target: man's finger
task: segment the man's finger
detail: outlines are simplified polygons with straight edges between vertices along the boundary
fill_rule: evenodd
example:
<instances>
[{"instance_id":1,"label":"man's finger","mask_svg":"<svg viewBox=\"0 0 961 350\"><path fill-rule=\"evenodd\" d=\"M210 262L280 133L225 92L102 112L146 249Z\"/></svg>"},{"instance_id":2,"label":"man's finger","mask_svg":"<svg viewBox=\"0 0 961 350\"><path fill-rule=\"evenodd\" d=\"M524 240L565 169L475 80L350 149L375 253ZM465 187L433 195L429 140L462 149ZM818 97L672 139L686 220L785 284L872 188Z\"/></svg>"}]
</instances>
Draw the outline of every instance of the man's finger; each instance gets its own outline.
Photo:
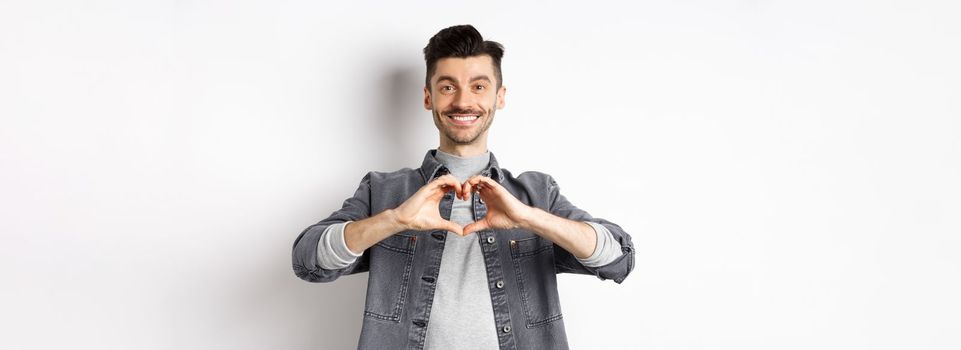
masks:
<instances>
[{"instance_id":1,"label":"man's finger","mask_svg":"<svg viewBox=\"0 0 961 350\"><path fill-rule=\"evenodd\" d=\"M480 220L469 224L463 228L463 236L470 235L468 234L490 228L486 220Z\"/></svg>"},{"instance_id":2,"label":"man's finger","mask_svg":"<svg viewBox=\"0 0 961 350\"><path fill-rule=\"evenodd\" d=\"M463 231L463 227L453 222L446 220L444 220L444 228L448 231L450 231L462 236L464 235Z\"/></svg>"},{"instance_id":3,"label":"man's finger","mask_svg":"<svg viewBox=\"0 0 961 350\"><path fill-rule=\"evenodd\" d=\"M446 185L457 184L457 180L452 175L448 174L436 178L429 183L434 187L438 187Z\"/></svg>"},{"instance_id":4,"label":"man's finger","mask_svg":"<svg viewBox=\"0 0 961 350\"><path fill-rule=\"evenodd\" d=\"M464 190L469 192L473 190L479 191L485 187L488 181L494 181L489 178L481 175L475 175L468 179L465 184L470 190Z\"/></svg>"},{"instance_id":5,"label":"man's finger","mask_svg":"<svg viewBox=\"0 0 961 350\"><path fill-rule=\"evenodd\" d=\"M462 192L461 185L456 178L449 174L436 178L431 184L431 189L435 190L439 189L445 192L453 189L458 196L462 196Z\"/></svg>"},{"instance_id":6,"label":"man's finger","mask_svg":"<svg viewBox=\"0 0 961 350\"><path fill-rule=\"evenodd\" d=\"M492 189L497 189L501 187L497 182L492 179L488 177L481 176L479 177L478 178L478 183L483 185L481 186L484 187L488 187Z\"/></svg>"},{"instance_id":7,"label":"man's finger","mask_svg":"<svg viewBox=\"0 0 961 350\"><path fill-rule=\"evenodd\" d=\"M462 189L465 197L470 194L472 193L472 186L469 178L468 180L463 183L462 185ZM466 198L463 199L466 200Z\"/></svg>"},{"instance_id":8,"label":"man's finger","mask_svg":"<svg viewBox=\"0 0 961 350\"><path fill-rule=\"evenodd\" d=\"M464 191L464 197L466 197L475 191L480 191L480 187L477 187L480 179L484 177L483 175L475 175L468 178L467 179L462 186Z\"/></svg>"}]
</instances>

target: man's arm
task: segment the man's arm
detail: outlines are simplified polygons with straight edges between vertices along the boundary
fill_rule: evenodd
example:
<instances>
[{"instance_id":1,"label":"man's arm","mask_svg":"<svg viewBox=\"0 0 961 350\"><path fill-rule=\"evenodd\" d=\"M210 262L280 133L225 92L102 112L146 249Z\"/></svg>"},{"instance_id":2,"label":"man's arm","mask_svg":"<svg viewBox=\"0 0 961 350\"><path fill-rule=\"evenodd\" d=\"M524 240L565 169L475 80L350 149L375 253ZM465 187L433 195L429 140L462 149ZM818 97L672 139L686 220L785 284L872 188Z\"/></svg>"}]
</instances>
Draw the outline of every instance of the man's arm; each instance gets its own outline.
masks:
<instances>
[{"instance_id":1,"label":"man's arm","mask_svg":"<svg viewBox=\"0 0 961 350\"><path fill-rule=\"evenodd\" d=\"M459 233L463 229L458 225L441 217L439 211L439 203L444 194L449 191L455 191L461 196L461 186L452 175L441 176L426 184L397 208L385 210L370 217L370 173L367 174L353 197L345 201L343 208L326 219L304 231L294 244L294 269L298 277L313 282L329 282L342 275L367 271L368 267L367 255L361 253L378 242L398 232L406 230L422 230L443 229Z\"/></svg>"},{"instance_id":2,"label":"man's arm","mask_svg":"<svg viewBox=\"0 0 961 350\"><path fill-rule=\"evenodd\" d=\"M617 225L603 219L595 218L572 204L559 192L559 188L552 177L547 177L549 207L547 211L526 205L518 200L497 182L487 177L475 176L467 180L465 192L477 191L488 205L488 213L484 218L466 226L464 230L465 234L489 228L521 228L530 230L551 241L561 249L555 249L555 264L560 272L569 272L595 275L602 279L612 279L619 284L633 268L633 248L630 236ZM615 250L620 250L623 254L618 254Z\"/></svg>"},{"instance_id":3,"label":"man's arm","mask_svg":"<svg viewBox=\"0 0 961 350\"><path fill-rule=\"evenodd\" d=\"M573 255L581 264L592 267L597 267L605 265L622 255L621 247L607 228L600 224L588 221L577 221L558 216L533 206L530 214L520 223L520 227L532 231L556 244Z\"/></svg>"},{"instance_id":4,"label":"man's arm","mask_svg":"<svg viewBox=\"0 0 961 350\"><path fill-rule=\"evenodd\" d=\"M529 212L519 224L520 228L530 230L560 246L581 260L589 257L595 252L598 234L592 226L582 221L575 221L557 216L538 208L531 207Z\"/></svg>"},{"instance_id":5,"label":"man's arm","mask_svg":"<svg viewBox=\"0 0 961 350\"><path fill-rule=\"evenodd\" d=\"M437 178L426 184L397 208L386 210L372 217L345 225L344 238L346 246L353 252L363 251L391 235L406 230L423 230L442 229L458 233L462 231L461 226L440 217L439 207L440 201L446 192L455 191L459 197L462 188L453 175L446 175Z\"/></svg>"},{"instance_id":6,"label":"man's arm","mask_svg":"<svg viewBox=\"0 0 961 350\"><path fill-rule=\"evenodd\" d=\"M371 246L395 233L410 229L410 227L402 223L395 209L390 209L368 218L357 221L350 221L329 226L323 234L317 247L318 265L322 268L331 270L345 268L351 264L358 258L362 257L365 250Z\"/></svg>"},{"instance_id":7,"label":"man's arm","mask_svg":"<svg viewBox=\"0 0 961 350\"><path fill-rule=\"evenodd\" d=\"M317 246L318 264L322 269L334 270L347 267L362 256L366 249L389 236L407 229L397 218L395 210L386 210L376 215L359 221L349 221L332 225L325 230Z\"/></svg>"}]
</instances>

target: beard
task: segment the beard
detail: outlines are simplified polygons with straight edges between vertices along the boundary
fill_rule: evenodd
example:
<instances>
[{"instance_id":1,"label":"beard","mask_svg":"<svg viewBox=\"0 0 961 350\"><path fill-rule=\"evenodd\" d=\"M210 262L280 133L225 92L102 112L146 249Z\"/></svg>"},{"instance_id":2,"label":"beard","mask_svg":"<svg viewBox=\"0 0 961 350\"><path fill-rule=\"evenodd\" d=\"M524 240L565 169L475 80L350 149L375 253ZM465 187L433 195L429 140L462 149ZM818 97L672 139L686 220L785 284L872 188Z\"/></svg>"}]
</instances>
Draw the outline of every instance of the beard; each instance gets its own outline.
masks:
<instances>
[{"instance_id":1,"label":"beard","mask_svg":"<svg viewBox=\"0 0 961 350\"><path fill-rule=\"evenodd\" d=\"M477 139L487 131L492 123L494 112L493 108L486 110L483 114L475 110L453 109L446 110L440 114L436 109L432 110L435 125L441 133L456 144L461 145L473 144ZM445 116L451 114L478 114L478 121L481 125L475 125L467 130L463 130L452 124L447 116Z\"/></svg>"}]
</instances>

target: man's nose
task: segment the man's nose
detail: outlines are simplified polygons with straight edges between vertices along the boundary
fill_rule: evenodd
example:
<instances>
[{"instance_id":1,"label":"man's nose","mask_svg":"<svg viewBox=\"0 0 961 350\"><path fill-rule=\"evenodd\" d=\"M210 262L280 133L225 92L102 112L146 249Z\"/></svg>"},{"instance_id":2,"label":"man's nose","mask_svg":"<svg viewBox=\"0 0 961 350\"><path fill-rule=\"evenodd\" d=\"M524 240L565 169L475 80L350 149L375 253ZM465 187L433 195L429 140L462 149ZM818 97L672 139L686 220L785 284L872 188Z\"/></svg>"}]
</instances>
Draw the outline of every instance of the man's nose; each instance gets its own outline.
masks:
<instances>
[{"instance_id":1,"label":"man's nose","mask_svg":"<svg viewBox=\"0 0 961 350\"><path fill-rule=\"evenodd\" d=\"M466 109L464 108L470 107L472 102L471 97L467 91L463 89L458 89L455 93L453 97L452 105L457 108Z\"/></svg>"}]
</instances>

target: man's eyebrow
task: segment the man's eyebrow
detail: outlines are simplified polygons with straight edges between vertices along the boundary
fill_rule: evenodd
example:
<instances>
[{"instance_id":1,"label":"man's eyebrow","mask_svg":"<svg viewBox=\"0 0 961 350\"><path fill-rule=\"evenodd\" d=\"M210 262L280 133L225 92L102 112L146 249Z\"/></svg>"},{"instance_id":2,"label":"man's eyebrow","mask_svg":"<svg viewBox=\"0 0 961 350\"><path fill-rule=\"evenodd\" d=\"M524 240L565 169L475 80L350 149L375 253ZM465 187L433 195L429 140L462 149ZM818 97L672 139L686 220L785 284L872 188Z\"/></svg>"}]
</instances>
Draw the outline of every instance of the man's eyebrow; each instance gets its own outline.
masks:
<instances>
[{"instance_id":1,"label":"man's eyebrow","mask_svg":"<svg viewBox=\"0 0 961 350\"><path fill-rule=\"evenodd\" d=\"M457 79L451 76L447 75L442 75L437 78L438 83L445 80L453 82L454 84L458 84L459 82ZM480 76L475 76L470 78L470 82L481 80L489 82L487 83L492 83L492 80L486 75L478 75Z\"/></svg>"},{"instance_id":2,"label":"man's eyebrow","mask_svg":"<svg viewBox=\"0 0 961 350\"><path fill-rule=\"evenodd\" d=\"M471 82L479 80L483 80L489 82L487 83L492 83L492 81L488 76L484 75L479 75L481 76L476 76L471 78L470 80Z\"/></svg>"},{"instance_id":3,"label":"man's eyebrow","mask_svg":"<svg viewBox=\"0 0 961 350\"><path fill-rule=\"evenodd\" d=\"M457 79L451 76L446 75L442 75L438 77L437 80L438 83L442 81L447 80L452 82L456 84L458 83Z\"/></svg>"}]
</instances>

